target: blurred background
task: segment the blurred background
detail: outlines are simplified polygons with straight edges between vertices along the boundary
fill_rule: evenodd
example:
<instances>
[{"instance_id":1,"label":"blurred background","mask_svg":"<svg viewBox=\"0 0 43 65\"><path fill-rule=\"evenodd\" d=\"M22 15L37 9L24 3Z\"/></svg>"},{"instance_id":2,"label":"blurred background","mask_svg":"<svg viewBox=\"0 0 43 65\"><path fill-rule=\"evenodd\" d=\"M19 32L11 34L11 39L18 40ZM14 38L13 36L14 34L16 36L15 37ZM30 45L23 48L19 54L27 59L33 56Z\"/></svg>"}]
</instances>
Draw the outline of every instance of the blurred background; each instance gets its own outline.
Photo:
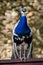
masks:
<instances>
[{"instance_id":1,"label":"blurred background","mask_svg":"<svg viewBox=\"0 0 43 65\"><path fill-rule=\"evenodd\" d=\"M26 14L27 19L27 23L31 28L33 36L33 42L32 40L33 46L33 51L32 55L33 53L33 58L43 58L43 0L0 0L0 59L11 59L12 53L12 31L15 25L18 21L20 17L20 13L18 12L18 8L21 7L25 7L27 9Z\"/></svg>"}]
</instances>

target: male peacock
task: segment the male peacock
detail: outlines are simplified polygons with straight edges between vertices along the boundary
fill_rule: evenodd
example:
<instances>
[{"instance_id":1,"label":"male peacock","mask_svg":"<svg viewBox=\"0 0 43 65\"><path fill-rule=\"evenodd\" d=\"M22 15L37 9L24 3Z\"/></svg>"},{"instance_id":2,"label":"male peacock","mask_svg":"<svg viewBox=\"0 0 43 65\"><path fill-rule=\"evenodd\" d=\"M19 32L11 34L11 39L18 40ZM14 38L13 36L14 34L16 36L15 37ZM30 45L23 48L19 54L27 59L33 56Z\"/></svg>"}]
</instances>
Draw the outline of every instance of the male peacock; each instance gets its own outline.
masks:
<instances>
[{"instance_id":1,"label":"male peacock","mask_svg":"<svg viewBox=\"0 0 43 65\"><path fill-rule=\"evenodd\" d=\"M21 15L20 19L15 25L13 31L13 35L12 40L13 40L12 53L12 58L17 58L22 59L31 58L32 56L32 33L30 28L27 24L27 19L25 13L26 9L25 8L21 8L19 9L21 13Z\"/></svg>"}]
</instances>

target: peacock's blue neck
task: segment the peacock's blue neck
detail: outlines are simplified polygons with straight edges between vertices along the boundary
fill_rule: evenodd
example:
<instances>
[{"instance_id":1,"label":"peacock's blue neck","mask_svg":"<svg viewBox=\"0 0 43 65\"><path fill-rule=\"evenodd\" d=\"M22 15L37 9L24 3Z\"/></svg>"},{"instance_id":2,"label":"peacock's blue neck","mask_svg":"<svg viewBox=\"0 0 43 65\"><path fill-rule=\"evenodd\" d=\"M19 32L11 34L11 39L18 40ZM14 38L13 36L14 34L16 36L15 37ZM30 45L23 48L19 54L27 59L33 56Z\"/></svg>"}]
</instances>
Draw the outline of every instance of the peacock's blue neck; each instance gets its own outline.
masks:
<instances>
[{"instance_id":1,"label":"peacock's blue neck","mask_svg":"<svg viewBox=\"0 0 43 65\"><path fill-rule=\"evenodd\" d=\"M16 28L15 29L15 33L19 35L24 35L30 33L30 29L27 25L27 19L25 15L23 16L22 17L21 15L20 20Z\"/></svg>"}]
</instances>

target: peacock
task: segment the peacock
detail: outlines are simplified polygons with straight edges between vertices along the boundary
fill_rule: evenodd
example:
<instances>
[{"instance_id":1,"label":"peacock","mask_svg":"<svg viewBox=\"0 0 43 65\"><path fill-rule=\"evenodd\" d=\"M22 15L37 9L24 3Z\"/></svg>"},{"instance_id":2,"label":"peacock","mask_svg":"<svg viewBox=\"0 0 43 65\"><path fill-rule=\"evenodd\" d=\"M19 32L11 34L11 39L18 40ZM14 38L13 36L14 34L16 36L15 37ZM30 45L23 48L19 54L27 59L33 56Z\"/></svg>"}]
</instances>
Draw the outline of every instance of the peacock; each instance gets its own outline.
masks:
<instances>
[{"instance_id":1,"label":"peacock","mask_svg":"<svg viewBox=\"0 0 43 65\"><path fill-rule=\"evenodd\" d=\"M32 38L32 33L31 29L27 24L27 19L25 14L26 10L26 8L19 8L19 10L21 14L20 19L15 25L13 29L12 42L13 42L12 45L12 59L14 58L17 59L15 58L24 59L32 58L32 50L33 46L32 41L33 36Z\"/></svg>"}]
</instances>

